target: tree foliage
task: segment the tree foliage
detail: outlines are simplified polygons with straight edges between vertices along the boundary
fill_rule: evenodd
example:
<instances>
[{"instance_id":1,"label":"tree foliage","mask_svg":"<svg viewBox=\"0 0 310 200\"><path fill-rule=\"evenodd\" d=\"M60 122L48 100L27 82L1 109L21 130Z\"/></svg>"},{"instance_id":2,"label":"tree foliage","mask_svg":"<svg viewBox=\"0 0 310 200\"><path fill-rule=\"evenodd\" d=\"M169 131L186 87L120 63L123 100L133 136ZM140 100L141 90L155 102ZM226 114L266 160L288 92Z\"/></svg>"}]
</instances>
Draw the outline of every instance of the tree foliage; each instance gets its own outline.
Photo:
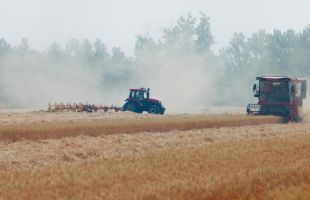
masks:
<instances>
[{"instance_id":1,"label":"tree foliage","mask_svg":"<svg viewBox=\"0 0 310 200\"><path fill-rule=\"evenodd\" d=\"M44 52L32 50L27 39L22 39L21 43L12 47L4 38L0 39L0 69L2 74L10 74L8 69L17 69L26 68L34 74L39 70L44 70L54 74L53 70L76 71L78 67L83 73L95 76L99 81L101 88L106 90L133 85L142 85L155 77L165 76L165 72L170 71L177 77L182 77L185 83L188 74L198 77L205 77L205 79L212 79L212 83L207 81L196 84L198 78L194 81L189 81L198 91L212 84L213 94L224 93L224 97L215 103L229 103L233 102L244 103L250 98L240 95L240 91L246 90L250 92L250 86L257 75L281 75L310 77L310 25L306 26L300 33L292 29L284 31L275 29L271 34L263 30L257 32L248 37L242 33L235 33L232 37L227 46L214 53L213 47L214 39L211 30L210 18L201 11L198 17L188 14L179 18L172 27L167 27L162 30L162 37L155 39L149 36L138 35L135 42L134 57L129 57L118 47L114 47L109 50L105 44L99 39L92 42L86 39L81 41L77 39L70 39L64 47L56 42L51 43ZM1 101L7 100L5 87L8 83L5 78L1 78L0 88L4 88L2 92ZM17 70L15 76L24 71ZM173 84L173 79L165 85Z\"/></svg>"}]
</instances>

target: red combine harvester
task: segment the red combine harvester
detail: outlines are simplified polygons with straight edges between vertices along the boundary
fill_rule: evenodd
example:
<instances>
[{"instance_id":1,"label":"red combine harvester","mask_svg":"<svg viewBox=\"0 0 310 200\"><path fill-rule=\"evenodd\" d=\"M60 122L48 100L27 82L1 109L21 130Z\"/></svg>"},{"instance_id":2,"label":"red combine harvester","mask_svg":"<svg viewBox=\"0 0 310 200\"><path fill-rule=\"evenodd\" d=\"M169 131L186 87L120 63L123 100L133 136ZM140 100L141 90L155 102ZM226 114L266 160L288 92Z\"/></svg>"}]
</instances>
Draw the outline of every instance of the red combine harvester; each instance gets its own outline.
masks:
<instances>
[{"instance_id":1,"label":"red combine harvester","mask_svg":"<svg viewBox=\"0 0 310 200\"><path fill-rule=\"evenodd\" d=\"M299 122L301 121L300 110L303 104L303 99L306 98L307 83L305 78L296 78L272 76L266 76L262 77L258 77L255 79L259 81L259 85L254 84L253 87L254 97L258 97L258 104L249 104L247 107L247 113L250 115L273 115L282 116L286 122L290 121Z\"/></svg>"},{"instance_id":2,"label":"red combine harvester","mask_svg":"<svg viewBox=\"0 0 310 200\"><path fill-rule=\"evenodd\" d=\"M150 89L142 88L138 88L140 89L130 89L130 93L128 98L125 100L126 102L123 107L124 112L125 111L129 111L138 113L142 113L144 111L154 114L164 114L165 110L165 109L160 101L155 99L151 99L150 96Z\"/></svg>"}]
</instances>

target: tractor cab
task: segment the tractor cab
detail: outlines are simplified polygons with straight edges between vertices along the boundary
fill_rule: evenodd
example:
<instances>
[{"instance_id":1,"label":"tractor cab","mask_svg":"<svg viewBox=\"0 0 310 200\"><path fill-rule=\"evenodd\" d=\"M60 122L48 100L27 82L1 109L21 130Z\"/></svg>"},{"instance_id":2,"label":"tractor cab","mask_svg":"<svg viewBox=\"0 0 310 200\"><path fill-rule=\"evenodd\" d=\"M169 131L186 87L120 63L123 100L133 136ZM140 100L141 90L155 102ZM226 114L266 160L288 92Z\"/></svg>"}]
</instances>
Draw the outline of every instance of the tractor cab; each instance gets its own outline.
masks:
<instances>
[{"instance_id":1,"label":"tractor cab","mask_svg":"<svg viewBox=\"0 0 310 200\"><path fill-rule=\"evenodd\" d=\"M130 91L129 98L136 99L149 99L150 91L150 89L141 88L139 89L130 89Z\"/></svg>"},{"instance_id":2,"label":"tractor cab","mask_svg":"<svg viewBox=\"0 0 310 200\"><path fill-rule=\"evenodd\" d=\"M249 104L247 107L247 114L270 115L277 115L286 117L289 120L296 121L300 121L299 111L303 103L303 99L306 98L306 94L307 84L305 78L292 78L288 77L269 76L259 77L256 78L259 82L253 86L254 97L258 98L258 104Z\"/></svg>"},{"instance_id":3,"label":"tractor cab","mask_svg":"<svg viewBox=\"0 0 310 200\"><path fill-rule=\"evenodd\" d=\"M126 102L123 107L124 110L139 113L141 113L145 111L149 113L156 114L164 114L165 110L165 109L160 101L156 99L151 99L150 96L150 89L148 88L139 88L137 89L130 89L129 97L125 100Z\"/></svg>"}]
</instances>

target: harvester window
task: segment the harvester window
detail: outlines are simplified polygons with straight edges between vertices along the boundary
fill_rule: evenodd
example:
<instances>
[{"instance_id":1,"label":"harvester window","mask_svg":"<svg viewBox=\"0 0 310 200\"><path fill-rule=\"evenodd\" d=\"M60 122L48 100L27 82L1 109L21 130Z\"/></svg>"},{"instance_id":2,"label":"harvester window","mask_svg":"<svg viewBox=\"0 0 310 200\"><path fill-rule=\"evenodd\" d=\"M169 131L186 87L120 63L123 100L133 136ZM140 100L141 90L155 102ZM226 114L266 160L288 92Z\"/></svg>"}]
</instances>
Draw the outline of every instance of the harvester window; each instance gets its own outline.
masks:
<instances>
[{"instance_id":1,"label":"harvester window","mask_svg":"<svg viewBox=\"0 0 310 200\"><path fill-rule=\"evenodd\" d=\"M301 83L296 83L295 87L296 97L301 97Z\"/></svg>"},{"instance_id":2,"label":"harvester window","mask_svg":"<svg viewBox=\"0 0 310 200\"><path fill-rule=\"evenodd\" d=\"M262 82L261 85L261 89L262 93L267 93L271 92L272 88L272 87L270 82Z\"/></svg>"},{"instance_id":3,"label":"harvester window","mask_svg":"<svg viewBox=\"0 0 310 200\"><path fill-rule=\"evenodd\" d=\"M275 86L281 86L281 82L273 82L272 85Z\"/></svg>"},{"instance_id":4,"label":"harvester window","mask_svg":"<svg viewBox=\"0 0 310 200\"><path fill-rule=\"evenodd\" d=\"M261 92L260 96L265 102L272 103L287 102L289 101L288 84L287 82L279 82L271 81L267 81L265 82L261 82Z\"/></svg>"}]
</instances>

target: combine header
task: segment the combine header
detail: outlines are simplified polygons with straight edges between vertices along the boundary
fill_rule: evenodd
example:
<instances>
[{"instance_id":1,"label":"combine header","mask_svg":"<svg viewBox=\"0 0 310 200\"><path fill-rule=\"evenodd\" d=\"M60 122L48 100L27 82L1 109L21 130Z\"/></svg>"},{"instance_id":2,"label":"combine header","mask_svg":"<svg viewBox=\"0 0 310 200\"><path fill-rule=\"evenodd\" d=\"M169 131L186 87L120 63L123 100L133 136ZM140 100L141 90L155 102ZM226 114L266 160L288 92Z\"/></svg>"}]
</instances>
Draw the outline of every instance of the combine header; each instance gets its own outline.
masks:
<instances>
[{"instance_id":1,"label":"combine header","mask_svg":"<svg viewBox=\"0 0 310 200\"><path fill-rule=\"evenodd\" d=\"M299 122L301 121L300 110L303 104L303 99L306 98L307 83L305 78L296 78L272 76L256 77L259 82L259 85L254 84L253 87L254 97L258 97L258 104L249 104L247 107L247 115L275 115L282 116L286 122L290 121Z\"/></svg>"}]
</instances>

